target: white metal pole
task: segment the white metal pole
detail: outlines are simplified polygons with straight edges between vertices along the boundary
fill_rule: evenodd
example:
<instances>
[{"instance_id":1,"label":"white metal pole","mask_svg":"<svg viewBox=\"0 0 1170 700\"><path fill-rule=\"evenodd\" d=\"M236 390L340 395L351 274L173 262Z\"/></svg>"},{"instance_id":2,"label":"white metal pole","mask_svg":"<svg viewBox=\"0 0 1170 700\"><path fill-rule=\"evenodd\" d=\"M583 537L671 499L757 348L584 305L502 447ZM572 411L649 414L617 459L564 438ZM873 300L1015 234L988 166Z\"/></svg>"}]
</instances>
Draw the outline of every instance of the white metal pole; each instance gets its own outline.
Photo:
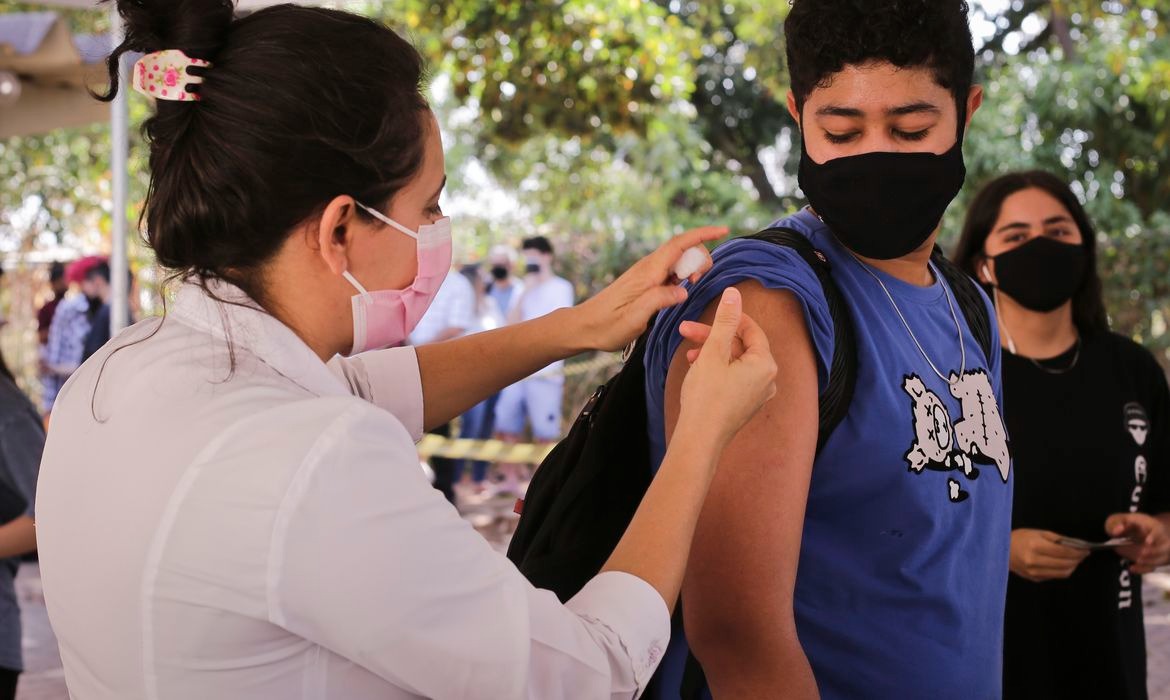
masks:
<instances>
[{"instance_id":1,"label":"white metal pole","mask_svg":"<svg viewBox=\"0 0 1170 700\"><path fill-rule=\"evenodd\" d=\"M127 214L128 200L129 116L128 112L129 72L123 55L120 65L120 90L111 105L111 162L113 207L112 216L110 269L112 295L111 318L111 333L115 334L126 327L129 322L129 279ZM121 43L123 32L121 19L116 9L110 8L112 48Z\"/></svg>"}]
</instances>

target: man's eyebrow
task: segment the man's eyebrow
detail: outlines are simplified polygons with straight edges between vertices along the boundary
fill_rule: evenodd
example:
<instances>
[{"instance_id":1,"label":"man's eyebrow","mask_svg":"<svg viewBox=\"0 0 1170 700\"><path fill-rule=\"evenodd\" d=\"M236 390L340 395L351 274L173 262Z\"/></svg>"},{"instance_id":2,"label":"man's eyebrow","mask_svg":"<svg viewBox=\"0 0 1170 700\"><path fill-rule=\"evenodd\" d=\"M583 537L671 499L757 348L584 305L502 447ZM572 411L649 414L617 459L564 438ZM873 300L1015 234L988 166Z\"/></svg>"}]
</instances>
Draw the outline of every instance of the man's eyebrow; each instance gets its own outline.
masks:
<instances>
[{"instance_id":1,"label":"man's eyebrow","mask_svg":"<svg viewBox=\"0 0 1170 700\"><path fill-rule=\"evenodd\" d=\"M928 113L941 114L941 109L937 106L928 102L917 102L896 107L886 110L886 114L892 116L902 116L912 114Z\"/></svg>"},{"instance_id":2,"label":"man's eyebrow","mask_svg":"<svg viewBox=\"0 0 1170 700\"><path fill-rule=\"evenodd\" d=\"M928 102L921 101L890 108L884 111L887 116L902 116L921 113L940 114L942 110L938 106ZM865 112L860 108L835 105L826 105L816 111L816 116L831 116L851 118L865 117Z\"/></svg>"},{"instance_id":3,"label":"man's eyebrow","mask_svg":"<svg viewBox=\"0 0 1170 700\"><path fill-rule=\"evenodd\" d=\"M818 109L816 113L819 116L834 116L855 118L864 116L864 112L860 109L833 105L828 105Z\"/></svg>"}]
</instances>

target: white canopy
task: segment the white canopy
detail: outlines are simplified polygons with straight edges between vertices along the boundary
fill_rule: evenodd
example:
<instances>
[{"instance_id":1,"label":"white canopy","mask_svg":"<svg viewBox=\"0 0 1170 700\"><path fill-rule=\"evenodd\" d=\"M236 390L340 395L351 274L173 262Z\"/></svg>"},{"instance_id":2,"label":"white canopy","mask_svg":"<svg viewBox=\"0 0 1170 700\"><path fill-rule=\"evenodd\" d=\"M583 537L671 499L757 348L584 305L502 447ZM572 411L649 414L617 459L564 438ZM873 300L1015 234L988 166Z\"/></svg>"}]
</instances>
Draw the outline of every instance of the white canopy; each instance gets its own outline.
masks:
<instances>
[{"instance_id":1,"label":"white canopy","mask_svg":"<svg viewBox=\"0 0 1170 700\"><path fill-rule=\"evenodd\" d=\"M18 77L20 94L12 104L0 103L0 139L16 136L44 133L57 128L79 126L109 119L109 107L91 98L86 89L86 85L100 85L103 81L103 62L110 49L109 36L72 36L64 21L54 12L0 14L0 70Z\"/></svg>"},{"instance_id":2,"label":"white canopy","mask_svg":"<svg viewBox=\"0 0 1170 700\"><path fill-rule=\"evenodd\" d=\"M105 105L89 96L85 86L104 83L104 62L117 40L109 36L91 37L72 35L57 13L45 12L0 14L0 71L18 75L20 83L20 94L15 103L0 107L0 139L12 136L45 133L55 129L111 121L113 216L111 248L111 280L115 299L127 295L127 172L129 123L126 104L127 90L122 90L112 105ZM100 5L94 0L32 0L35 4L47 7L96 10L110 13L115 37L120 35L119 18L111 4ZM246 10L270 6L288 0L236 0L237 9ZM113 308L112 328L116 332L127 324L125 306L116 303ZM300 4L345 6L350 0L295 0Z\"/></svg>"}]
</instances>

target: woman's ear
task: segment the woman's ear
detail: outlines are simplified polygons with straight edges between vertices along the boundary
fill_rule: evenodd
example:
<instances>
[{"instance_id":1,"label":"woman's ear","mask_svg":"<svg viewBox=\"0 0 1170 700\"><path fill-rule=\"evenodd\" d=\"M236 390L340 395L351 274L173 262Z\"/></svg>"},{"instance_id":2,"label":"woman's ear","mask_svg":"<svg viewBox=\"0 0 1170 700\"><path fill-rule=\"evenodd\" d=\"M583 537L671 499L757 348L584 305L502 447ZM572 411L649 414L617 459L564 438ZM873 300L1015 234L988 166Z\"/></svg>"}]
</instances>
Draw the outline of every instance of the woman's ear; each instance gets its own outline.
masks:
<instances>
[{"instance_id":1,"label":"woman's ear","mask_svg":"<svg viewBox=\"0 0 1170 700\"><path fill-rule=\"evenodd\" d=\"M314 236L310 242L330 270L336 275L340 275L348 270L348 250L352 242L354 226L357 222L356 205L352 197L342 195L335 198L329 203L322 214Z\"/></svg>"}]
</instances>

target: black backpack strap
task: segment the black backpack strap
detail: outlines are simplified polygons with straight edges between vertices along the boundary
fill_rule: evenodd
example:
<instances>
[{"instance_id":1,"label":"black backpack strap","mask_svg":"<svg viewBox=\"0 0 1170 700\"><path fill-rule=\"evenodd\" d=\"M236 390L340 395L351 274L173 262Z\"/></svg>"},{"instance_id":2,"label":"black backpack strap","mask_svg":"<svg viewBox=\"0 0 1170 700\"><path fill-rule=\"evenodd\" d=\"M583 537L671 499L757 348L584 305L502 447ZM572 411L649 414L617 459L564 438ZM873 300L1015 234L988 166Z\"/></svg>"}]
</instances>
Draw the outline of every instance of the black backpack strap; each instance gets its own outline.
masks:
<instances>
[{"instance_id":1,"label":"black backpack strap","mask_svg":"<svg viewBox=\"0 0 1170 700\"><path fill-rule=\"evenodd\" d=\"M784 228L771 228L745 238L762 241L794 250L816 274L821 285L834 326L834 350L829 371L828 384L820 396L817 447L819 453L835 429L848 413L856 384L857 372L857 352L854 325L843 295L831 275L831 266L826 256L813 245L806 236L795 230ZM688 651L679 696L684 700L699 700L707 686L705 674L693 652Z\"/></svg>"},{"instance_id":2,"label":"black backpack strap","mask_svg":"<svg viewBox=\"0 0 1170 700\"><path fill-rule=\"evenodd\" d=\"M934 264L948 284L963 315L970 329L983 351L986 361L990 363L993 352L998 352L998 348L992 348L992 321L984 299L974 280L943 255L937 246L931 258Z\"/></svg>"},{"instance_id":3,"label":"black backpack strap","mask_svg":"<svg viewBox=\"0 0 1170 700\"><path fill-rule=\"evenodd\" d=\"M770 228L747 238L766 242L792 249L807 263L817 276L822 288L834 326L834 350L830 366L827 386L820 396L817 453L821 450L835 429L848 413L856 384L857 370L857 353L853 321L843 295L831 275L831 266L826 256L813 245L806 236L795 230L784 228Z\"/></svg>"}]
</instances>

